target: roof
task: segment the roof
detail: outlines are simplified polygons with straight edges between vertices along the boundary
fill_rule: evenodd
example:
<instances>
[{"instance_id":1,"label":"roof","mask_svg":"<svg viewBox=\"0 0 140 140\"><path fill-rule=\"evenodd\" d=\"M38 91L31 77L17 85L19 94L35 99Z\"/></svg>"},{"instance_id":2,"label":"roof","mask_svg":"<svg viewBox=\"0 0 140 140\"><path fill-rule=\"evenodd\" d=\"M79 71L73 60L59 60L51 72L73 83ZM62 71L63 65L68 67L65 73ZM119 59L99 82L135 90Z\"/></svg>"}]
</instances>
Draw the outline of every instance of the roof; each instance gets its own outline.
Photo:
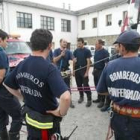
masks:
<instances>
[{"instance_id":1,"label":"roof","mask_svg":"<svg viewBox=\"0 0 140 140\"><path fill-rule=\"evenodd\" d=\"M87 14L96 12L106 9L116 6L124 4L126 4L128 0L111 0L100 4L85 8L85 9L80 10L76 11L76 15L78 16Z\"/></svg>"},{"instance_id":2,"label":"roof","mask_svg":"<svg viewBox=\"0 0 140 140\"><path fill-rule=\"evenodd\" d=\"M59 8L51 6L49 6L45 5L32 2L26 1L20 1L8 0L4 0L2 1L6 2L19 5L30 7L41 9L46 10L57 12L71 15L75 15L75 12L67 9Z\"/></svg>"},{"instance_id":3,"label":"roof","mask_svg":"<svg viewBox=\"0 0 140 140\"><path fill-rule=\"evenodd\" d=\"M45 5L32 2L26 1L22 1L6 0L2 0L9 3L11 3L21 5L30 7L37 8L45 10L49 10L50 11L62 13L72 15L78 16L87 14L96 12L106 9L116 6L124 4L126 4L128 0L110 0L106 2L92 6L82 9L83 10L74 11L66 9L54 7L53 6L49 6Z\"/></svg>"}]
</instances>

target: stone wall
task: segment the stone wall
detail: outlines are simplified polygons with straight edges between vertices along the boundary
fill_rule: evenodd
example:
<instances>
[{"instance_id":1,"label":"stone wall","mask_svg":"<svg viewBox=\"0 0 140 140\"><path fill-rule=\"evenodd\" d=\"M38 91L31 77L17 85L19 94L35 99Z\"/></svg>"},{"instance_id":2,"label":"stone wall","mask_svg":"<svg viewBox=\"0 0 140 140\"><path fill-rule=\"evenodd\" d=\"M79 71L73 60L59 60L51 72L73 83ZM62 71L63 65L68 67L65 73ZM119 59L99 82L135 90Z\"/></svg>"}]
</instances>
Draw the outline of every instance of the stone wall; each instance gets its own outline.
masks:
<instances>
[{"instance_id":1,"label":"stone wall","mask_svg":"<svg viewBox=\"0 0 140 140\"><path fill-rule=\"evenodd\" d=\"M119 35L109 35L107 36L102 36L94 37L90 37L84 38L85 42L88 42L88 45L95 45L95 43L97 39L101 39L105 41L105 46L112 46L112 45L115 41L118 36Z\"/></svg>"}]
</instances>

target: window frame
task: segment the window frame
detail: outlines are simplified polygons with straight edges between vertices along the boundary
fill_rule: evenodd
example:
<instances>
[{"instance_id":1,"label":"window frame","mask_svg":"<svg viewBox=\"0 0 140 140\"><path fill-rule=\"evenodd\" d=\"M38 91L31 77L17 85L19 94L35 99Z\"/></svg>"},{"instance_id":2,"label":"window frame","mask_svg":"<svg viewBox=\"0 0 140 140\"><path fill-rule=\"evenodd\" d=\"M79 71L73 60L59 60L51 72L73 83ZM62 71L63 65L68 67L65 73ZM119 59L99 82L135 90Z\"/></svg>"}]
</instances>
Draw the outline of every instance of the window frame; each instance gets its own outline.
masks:
<instances>
[{"instance_id":1,"label":"window frame","mask_svg":"<svg viewBox=\"0 0 140 140\"><path fill-rule=\"evenodd\" d=\"M20 28L27 28L31 29L32 27L32 14L30 13L20 12L18 11L16 12L17 16L16 14L17 20L17 27Z\"/></svg>"},{"instance_id":2,"label":"window frame","mask_svg":"<svg viewBox=\"0 0 140 140\"><path fill-rule=\"evenodd\" d=\"M112 14L108 14L107 16L106 14L106 26L112 26ZM110 19L109 20L109 18L110 18Z\"/></svg>"},{"instance_id":3,"label":"window frame","mask_svg":"<svg viewBox=\"0 0 140 140\"><path fill-rule=\"evenodd\" d=\"M97 17L93 17L95 18L92 18L92 28L97 28L97 21L98 23ZM96 19L96 20L95 21L95 19Z\"/></svg>"},{"instance_id":4,"label":"window frame","mask_svg":"<svg viewBox=\"0 0 140 140\"><path fill-rule=\"evenodd\" d=\"M63 19L61 19L61 31L64 32L71 32L71 20Z\"/></svg>"},{"instance_id":5,"label":"window frame","mask_svg":"<svg viewBox=\"0 0 140 140\"><path fill-rule=\"evenodd\" d=\"M85 20L81 20L81 30L85 30Z\"/></svg>"},{"instance_id":6,"label":"window frame","mask_svg":"<svg viewBox=\"0 0 140 140\"><path fill-rule=\"evenodd\" d=\"M40 18L41 23L39 24L41 24L41 28L54 31L55 29L55 21L54 17L52 17L41 15Z\"/></svg>"}]
</instances>

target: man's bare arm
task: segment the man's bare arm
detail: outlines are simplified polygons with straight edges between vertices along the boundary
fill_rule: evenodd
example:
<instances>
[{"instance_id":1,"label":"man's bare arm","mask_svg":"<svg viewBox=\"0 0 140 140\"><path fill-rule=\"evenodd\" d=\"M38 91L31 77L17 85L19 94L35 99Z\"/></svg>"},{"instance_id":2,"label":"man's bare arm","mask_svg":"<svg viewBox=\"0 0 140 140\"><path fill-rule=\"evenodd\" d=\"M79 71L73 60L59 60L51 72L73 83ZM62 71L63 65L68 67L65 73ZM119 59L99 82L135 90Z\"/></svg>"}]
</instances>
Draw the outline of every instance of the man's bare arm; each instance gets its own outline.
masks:
<instances>
[{"instance_id":1,"label":"man's bare arm","mask_svg":"<svg viewBox=\"0 0 140 140\"><path fill-rule=\"evenodd\" d=\"M0 69L0 85L3 81L4 77L5 77L6 69Z\"/></svg>"},{"instance_id":2,"label":"man's bare arm","mask_svg":"<svg viewBox=\"0 0 140 140\"><path fill-rule=\"evenodd\" d=\"M53 63L56 64L61 58L61 57L65 56L65 50L63 50L59 56L53 58Z\"/></svg>"},{"instance_id":3,"label":"man's bare arm","mask_svg":"<svg viewBox=\"0 0 140 140\"><path fill-rule=\"evenodd\" d=\"M13 89L9 87L3 83L3 84L8 91L13 95L17 97L19 100L23 100L23 97L19 89L17 90Z\"/></svg>"},{"instance_id":4,"label":"man's bare arm","mask_svg":"<svg viewBox=\"0 0 140 140\"><path fill-rule=\"evenodd\" d=\"M61 54L58 56L53 58L53 63L56 64L61 58L62 57Z\"/></svg>"},{"instance_id":5,"label":"man's bare arm","mask_svg":"<svg viewBox=\"0 0 140 140\"><path fill-rule=\"evenodd\" d=\"M77 61L75 57L73 60L73 76L75 76L75 69L76 61Z\"/></svg>"},{"instance_id":6,"label":"man's bare arm","mask_svg":"<svg viewBox=\"0 0 140 140\"><path fill-rule=\"evenodd\" d=\"M87 58L87 67L86 72L89 72L90 66L90 61L91 63L90 58Z\"/></svg>"},{"instance_id":7,"label":"man's bare arm","mask_svg":"<svg viewBox=\"0 0 140 140\"><path fill-rule=\"evenodd\" d=\"M60 96L60 100L58 108L55 110L50 110L46 112L49 113L50 113L56 116L60 116L61 117L66 115L70 105L71 100L71 96L69 91L66 91Z\"/></svg>"}]
</instances>

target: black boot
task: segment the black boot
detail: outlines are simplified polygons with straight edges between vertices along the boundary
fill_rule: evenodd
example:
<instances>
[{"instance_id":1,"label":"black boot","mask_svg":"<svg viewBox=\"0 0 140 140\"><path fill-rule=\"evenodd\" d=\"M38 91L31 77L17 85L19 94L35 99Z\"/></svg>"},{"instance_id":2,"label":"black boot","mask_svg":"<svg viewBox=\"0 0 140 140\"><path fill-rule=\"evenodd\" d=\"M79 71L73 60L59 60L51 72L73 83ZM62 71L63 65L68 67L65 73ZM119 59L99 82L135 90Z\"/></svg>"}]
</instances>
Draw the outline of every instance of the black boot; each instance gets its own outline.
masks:
<instances>
[{"instance_id":1,"label":"black boot","mask_svg":"<svg viewBox=\"0 0 140 140\"><path fill-rule=\"evenodd\" d=\"M0 140L9 140L9 138L8 133L6 128L5 130L1 131L0 134Z\"/></svg>"},{"instance_id":2,"label":"black boot","mask_svg":"<svg viewBox=\"0 0 140 140\"><path fill-rule=\"evenodd\" d=\"M97 107L100 108L102 108L104 106L104 102L100 101Z\"/></svg>"},{"instance_id":3,"label":"black boot","mask_svg":"<svg viewBox=\"0 0 140 140\"><path fill-rule=\"evenodd\" d=\"M92 103L99 103L101 100L101 95L98 95L97 99L92 101L94 102Z\"/></svg>"},{"instance_id":4,"label":"black boot","mask_svg":"<svg viewBox=\"0 0 140 140\"><path fill-rule=\"evenodd\" d=\"M92 103L91 99L90 101L89 99L86 104L86 107L90 107Z\"/></svg>"},{"instance_id":5,"label":"black boot","mask_svg":"<svg viewBox=\"0 0 140 140\"><path fill-rule=\"evenodd\" d=\"M9 132L9 140L20 140L20 136L19 132Z\"/></svg>"},{"instance_id":6,"label":"black boot","mask_svg":"<svg viewBox=\"0 0 140 140\"><path fill-rule=\"evenodd\" d=\"M80 96L79 101L78 99L78 103L82 103L84 101L84 97Z\"/></svg>"},{"instance_id":7,"label":"black boot","mask_svg":"<svg viewBox=\"0 0 140 140\"><path fill-rule=\"evenodd\" d=\"M99 103L101 101L98 99L94 100L93 99L93 103Z\"/></svg>"}]
</instances>

